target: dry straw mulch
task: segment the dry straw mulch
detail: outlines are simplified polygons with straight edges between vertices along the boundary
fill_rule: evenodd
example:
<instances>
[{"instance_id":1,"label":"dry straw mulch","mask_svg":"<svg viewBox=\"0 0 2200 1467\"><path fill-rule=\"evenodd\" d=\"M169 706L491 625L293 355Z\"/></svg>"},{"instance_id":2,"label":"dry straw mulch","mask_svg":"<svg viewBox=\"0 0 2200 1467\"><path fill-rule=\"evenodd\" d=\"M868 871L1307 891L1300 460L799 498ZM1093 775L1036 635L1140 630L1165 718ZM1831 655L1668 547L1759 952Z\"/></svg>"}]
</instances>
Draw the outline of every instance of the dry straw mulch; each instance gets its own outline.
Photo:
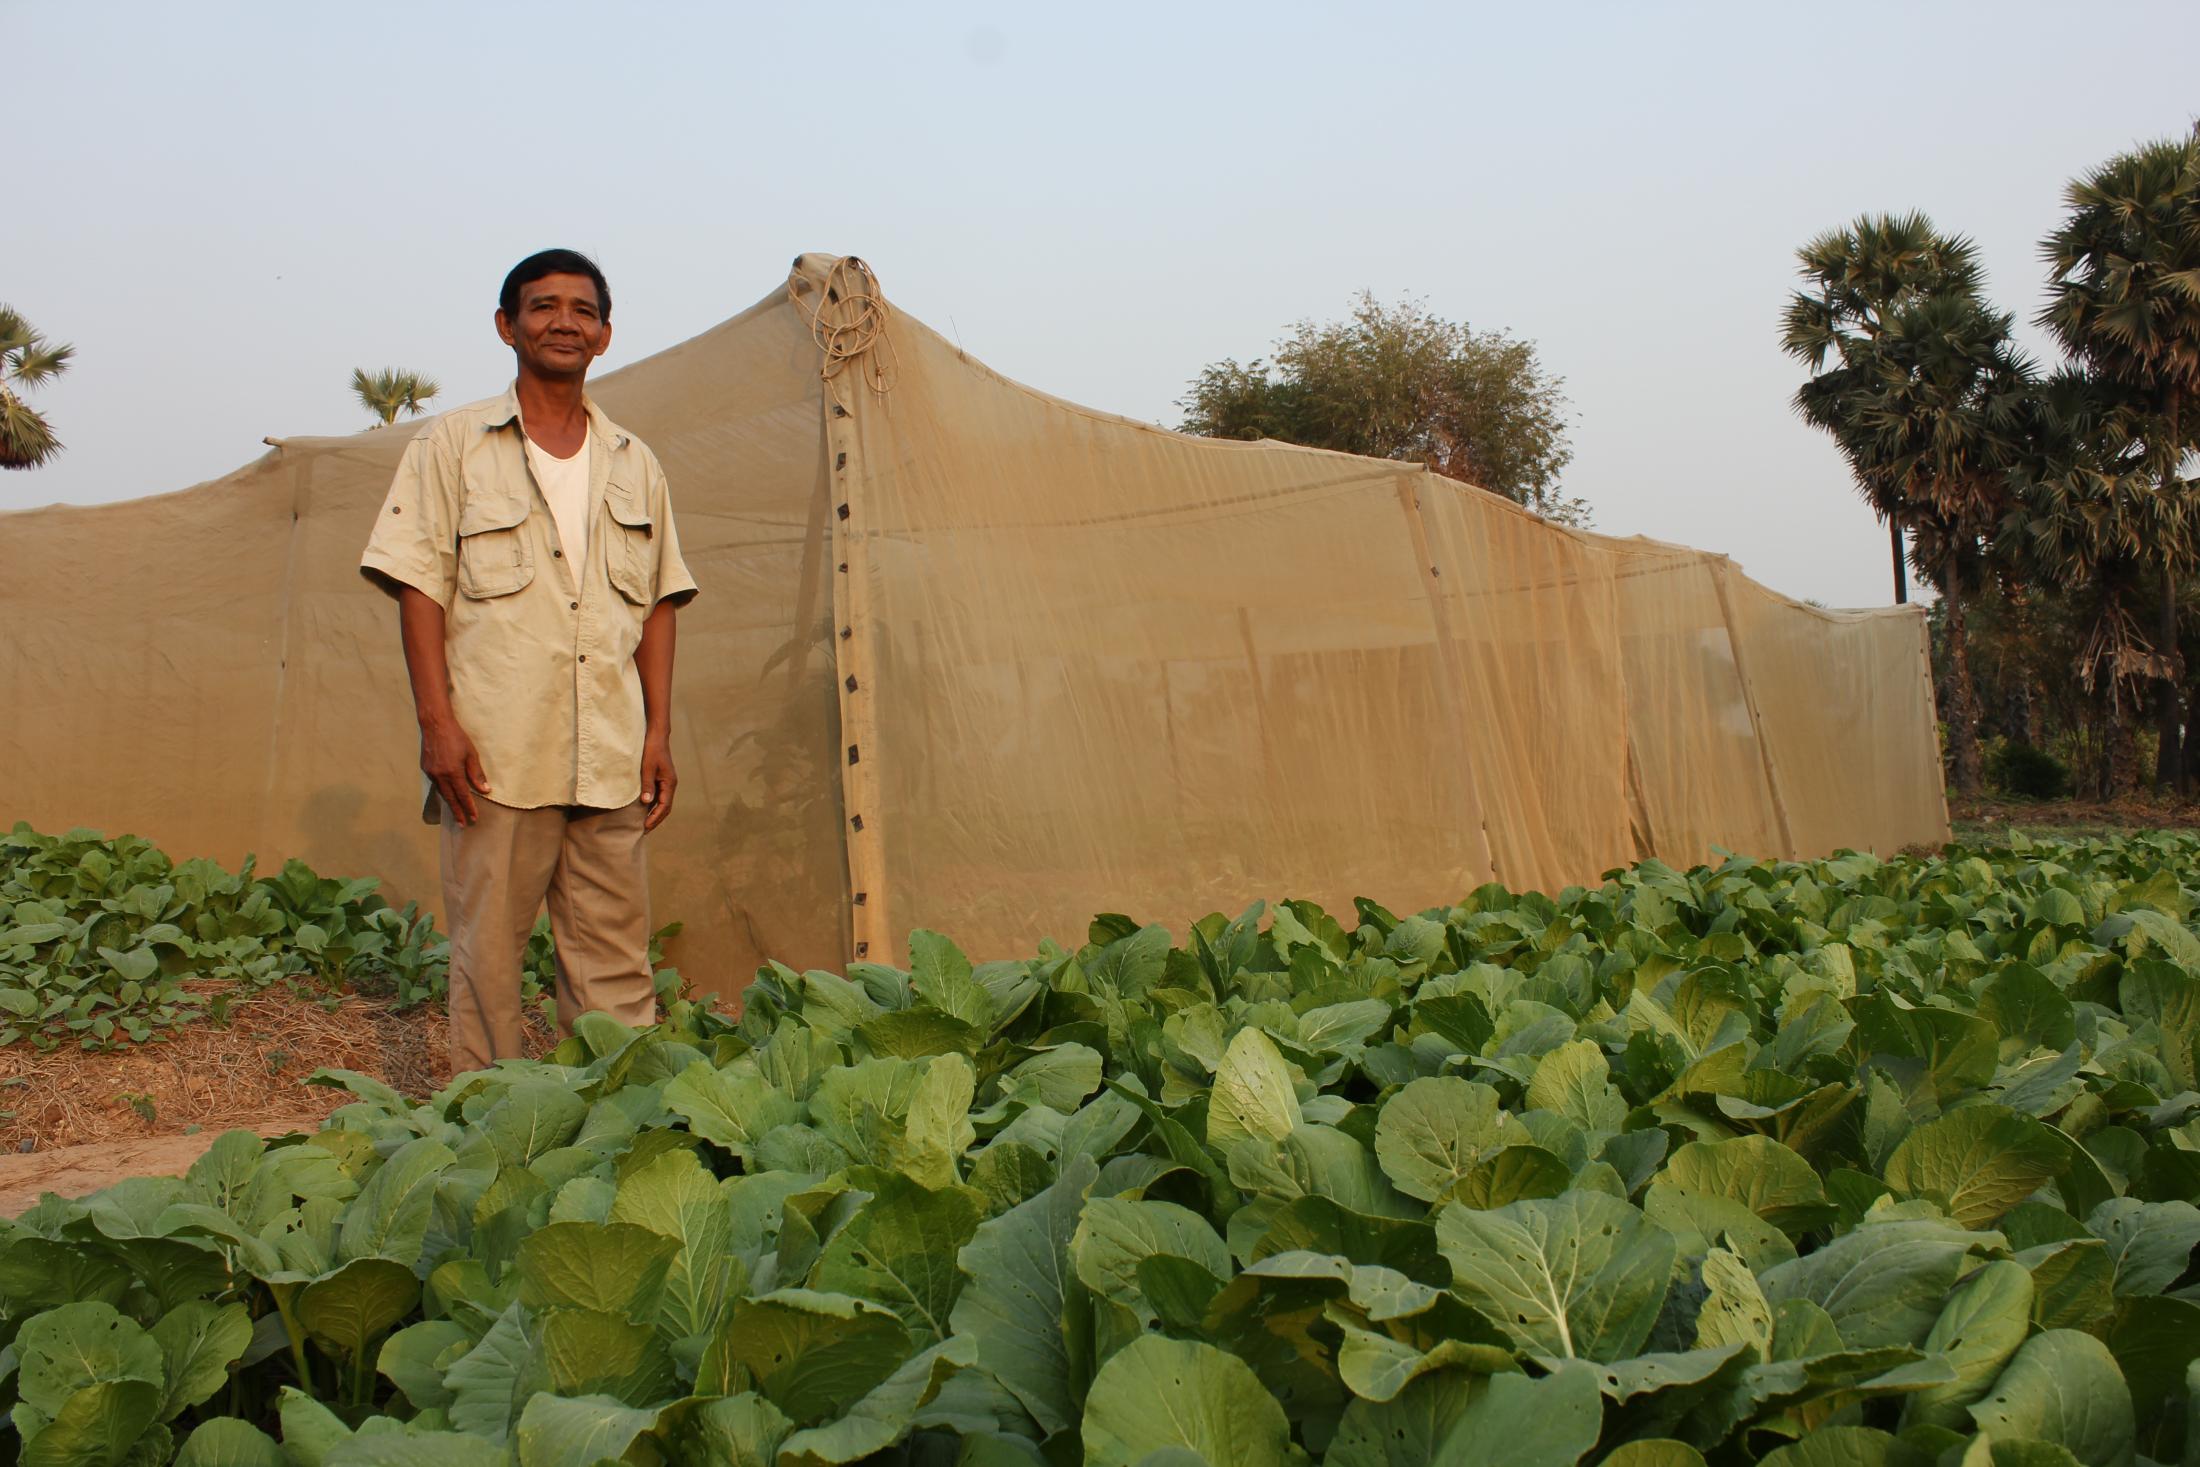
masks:
<instances>
[{"instance_id":1,"label":"dry straw mulch","mask_svg":"<svg viewBox=\"0 0 2200 1467\"><path fill-rule=\"evenodd\" d=\"M0 1048L0 1112L0 1155L179 1134L193 1127L209 1135L234 1127L260 1128L274 1121L309 1127L351 1097L339 1089L303 1083L315 1069L352 1069L378 1078L411 1097L426 1096L449 1079L443 1011L433 1004L398 1013L386 1002L350 993L329 1004L278 986L230 1006L226 1023L192 1022L170 1031L163 1040L98 1054L69 1045L42 1053L26 1042ZM532 1012L528 1014L528 1054L544 1054L555 1041L551 1028Z\"/></svg>"}]
</instances>

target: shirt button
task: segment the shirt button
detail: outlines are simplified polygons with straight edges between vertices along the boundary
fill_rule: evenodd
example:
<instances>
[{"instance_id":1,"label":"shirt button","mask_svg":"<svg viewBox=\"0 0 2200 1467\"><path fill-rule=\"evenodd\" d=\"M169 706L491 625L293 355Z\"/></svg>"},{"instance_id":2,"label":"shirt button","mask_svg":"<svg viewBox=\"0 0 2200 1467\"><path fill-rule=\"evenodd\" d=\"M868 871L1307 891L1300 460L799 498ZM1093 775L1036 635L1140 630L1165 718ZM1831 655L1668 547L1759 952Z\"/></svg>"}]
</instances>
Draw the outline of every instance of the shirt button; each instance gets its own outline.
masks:
<instances>
[{"instance_id":1,"label":"shirt button","mask_svg":"<svg viewBox=\"0 0 2200 1467\"><path fill-rule=\"evenodd\" d=\"M578 610L578 601L569 602L569 609Z\"/></svg>"},{"instance_id":2,"label":"shirt button","mask_svg":"<svg viewBox=\"0 0 2200 1467\"><path fill-rule=\"evenodd\" d=\"M401 507L397 506L393 506L390 512L394 515L401 514Z\"/></svg>"},{"instance_id":3,"label":"shirt button","mask_svg":"<svg viewBox=\"0 0 2200 1467\"><path fill-rule=\"evenodd\" d=\"M588 660L586 654L581 654L578 658L579 663L584 663Z\"/></svg>"},{"instance_id":4,"label":"shirt button","mask_svg":"<svg viewBox=\"0 0 2200 1467\"><path fill-rule=\"evenodd\" d=\"M555 549L553 553L554 558L562 558L562 549Z\"/></svg>"}]
</instances>

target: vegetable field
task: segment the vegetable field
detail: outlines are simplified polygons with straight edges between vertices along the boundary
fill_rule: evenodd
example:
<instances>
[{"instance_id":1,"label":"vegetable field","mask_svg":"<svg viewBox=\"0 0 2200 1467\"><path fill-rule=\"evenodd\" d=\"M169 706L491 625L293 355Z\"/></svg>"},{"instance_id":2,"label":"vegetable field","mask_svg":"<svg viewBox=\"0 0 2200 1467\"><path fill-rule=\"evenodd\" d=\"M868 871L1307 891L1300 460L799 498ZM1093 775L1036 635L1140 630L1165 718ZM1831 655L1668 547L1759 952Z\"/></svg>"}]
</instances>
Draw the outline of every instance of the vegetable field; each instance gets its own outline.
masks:
<instances>
[{"instance_id":1,"label":"vegetable field","mask_svg":"<svg viewBox=\"0 0 2200 1467\"><path fill-rule=\"evenodd\" d=\"M1420 1467L1420 1463L2021 1467L2199 1461L2200 942L2190 920L2197 840L2154 836L1912 859L1634 869L1554 898L1485 887L1448 911L1328 913L1300 901L1204 920L1185 936L1103 915L1078 949L974 966L943 936L915 934L908 966L760 975L737 1024L685 1001L640 1035L594 1017L547 1062L510 1065L416 1104L360 1076L324 1132L273 1144L233 1132L181 1179L141 1179L0 1225L0 1379L24 1462L241 1464L909 1463Z\"/></svg>"},{"instance_id":2,"label":"vegetable field","mask_svg":"<svg viewBox=\"0 0 2200 1467\"><path fill-rule=\"evenodd\" d=\"M327 879L294 858L274 876L256 876L251 859L235 872L202 858L178 863L141 836L106 838L84 829L53 837L20 823L0 837L0 1047L23 1041L45 1050L71 1041L84 1050L109 1051L162 1039L181 1025L223 1017L230 1004L277 985L321 997L352 989L385 997L402 1010L447 993L449 941L413 903L396 909L378 895L376 879ZM554 950L547 917L537 918L522 964L523 999L540 1004L553 989ZM678 970L657 967L658 991L668 996L680 990ZM653 933L650 958L656 968L664 941L681 931L676 922Z\"/></svg>"}]
</instances>

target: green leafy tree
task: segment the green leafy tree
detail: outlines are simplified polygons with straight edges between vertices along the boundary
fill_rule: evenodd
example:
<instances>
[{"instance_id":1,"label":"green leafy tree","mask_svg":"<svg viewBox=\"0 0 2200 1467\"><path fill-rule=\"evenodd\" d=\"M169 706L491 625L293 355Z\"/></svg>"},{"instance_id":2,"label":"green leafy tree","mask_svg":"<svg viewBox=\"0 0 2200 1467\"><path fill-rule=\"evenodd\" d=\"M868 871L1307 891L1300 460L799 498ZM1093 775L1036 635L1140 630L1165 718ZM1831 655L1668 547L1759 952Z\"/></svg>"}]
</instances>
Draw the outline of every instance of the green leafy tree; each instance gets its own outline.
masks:
<instances>
[{"instance_id":1,"label":"green leafy tree","mask_svg":"<svg viewBox=\"0 0 2200 1467\"><path fill-rule=\"evenodd\" d=\"M1270 439L1422 464L1437 472L1503 496L1549 518L1572 524L1587 523L1587 504L1559 493L1559 476L1570 459L1563 380L1544 369L1531 342L1441 319L1411 299L1387 306L1363 291L1345 321L1297 323L1266 360L1224 360L1203 368L1180 400L1187 434L1242 439Z\"/></svg>"},{"instance_id":2,"label":"green leafy tree","mask_svg":"<svg viewBox=\"0 0 2200 1467\"><path fill-rule=\"evenodd\" d=\"M49 342L16 311L0 304L0 468L31 469L44 464L61 451L62 445L44 416L23 401L22 393L41 387L62 373L75 354L72 346Z\"/></svg>"},{"instance_id":3,"label":"green leafy tree","mask_svg":"<svg viewBox=\"0 0 2200 1467\"><path fill-rule=\"evenodd\" d=\"M1915 565L1946 601L1950 681L1945 694L1953 781L1960 792L1974 795L1980 787L1979 711L1969 663L1966 605L1990 580L1987 551L2011 503L2011 476L2026 456L2031 367L2011 341L2012 318L1984 301L1974 247L1964 238L1943 235L1921 214L1868 217L1810 242L1799 254L1812 289L1793 295L1783 325L1783 347L1813 370L1794 400L1801 417L1834 437L1868 503L1893 527L1900 600L1901 537L1907 532Z\"/></svg>"},{"instance_id":4,"label":"green leafy tree","mask_svg":"<svg viewBox=\"0 0 2200 1467\"><path fill-rule=\"evenodd\" d=\"M2200 439L2200 127L2187 137L2156 142L2117 156L2067 186L2065 220L2041 245L2050 270L2050 302L2037 319L2090 374L2125 391L2121 410L2129 453L2161 486L2165 510L2190 497L2183 463ZM2177 587L2192 574L2191 536L2155 540L2156 614L2151 650L2155 657L2160 744L2156 783L2179 782L2182 666L2177 650Z\"/></svg>"},{"instance_id":5,"label":"green leafy tree","mask_svg":"<svg viewBox=\"0 0 2200 1467\"><path fill-rule=\"evenodd\" d=\"M401 412L416 416L426 411L425 403L440 392L439 384L423 374L392 368L386 368L371 374L362 369L355 369L351 386L360 403L384 425L392 424Z\"/></svg>"}]
</instances>

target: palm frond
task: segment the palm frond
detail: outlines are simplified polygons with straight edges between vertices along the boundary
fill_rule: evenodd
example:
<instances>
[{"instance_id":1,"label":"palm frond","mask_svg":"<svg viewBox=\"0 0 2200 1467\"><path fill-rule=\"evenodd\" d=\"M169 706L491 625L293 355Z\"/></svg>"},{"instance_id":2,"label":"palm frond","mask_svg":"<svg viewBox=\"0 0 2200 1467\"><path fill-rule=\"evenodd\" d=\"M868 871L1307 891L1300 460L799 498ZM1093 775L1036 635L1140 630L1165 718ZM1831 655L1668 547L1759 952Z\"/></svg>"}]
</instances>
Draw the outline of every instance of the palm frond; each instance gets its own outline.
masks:
<instances>
[{"instance_id":1,"label":"palm frond","mask_svg":"<svg viewBox=\"0 0 2200 1467\"><path fill-rule=\"evenodd\" d=\"M12 393L0 386L0 469L31 469L41 466L59 453L63 446L42 414L30 408Z\"/></svg>"},{"instance_id":2,"label":"palm frond","mask_svg":"<svg viewBox=\"0 0 2200 1467\"><path fill-rule=\"evenodd\" d=\"M2040 246L2050 274L2048 302L2036 319L2069 352L2100 374L2170 393L2200 393L2200 129L2190 136L2153 142L2109 160L2066 188L2067 215Z\"/></svg>"},{"instance_id":3,"label":"palm frond","mask_svg":"<svg viewBox=\"0 0 2200 1467\"><path fill-rule=\"evenodd\" d=\"M49 343L18 311L0 304L0 376L11 380L19 387L37 387L58 375L74 356L74 348L69 345Z\"/></svg>"},{"instance_id":4,"label":"palm frond","mask_svg":"<svg viewBox=\"0 0 2200 1467\"><path fill-rule=\"evenodd\" d=\"M1944 235L1923 214L1867 215L1811 241L1797 255L1810 287L1792 294L1782 318L1782 348L1812 369L1790 404L1802 419L1830 435L1848 463L1860 493L1877 514L1907 529L1919 573L1940 584L1959 576L1994 543L2006 514L2011 470L2019 455L2034 367L2009 339L2013 318L1984 301L1976 247L1964 237Z\"/></svg>"},{"instance_id":5,"label":"palm frond","mask_svg":"<svg viewBox=\"0 0 2200 1467\"><path fill-rule=\"evenodd\" d=\"M426 411L424 404L439 393L441 387L434 380L421 373L394 368L383 368L371 374L362 368L355 368L351 382L351 389L360 402L385 425L393 423L401 411L415 415Z\"/></svg>"},{"instance_id":6,"label":"palm frond","mask_svg":"<svg viewBox=\"0 0 2200 1467\"><path fill-rule=\"evenodd\" d=\"M42 341L32 346L22 349L12 358L9 374L17 384L27 387L40 386L60 375L74 358L74 346L63 344L45 345Z\"/></svg>"}]
</instances>

